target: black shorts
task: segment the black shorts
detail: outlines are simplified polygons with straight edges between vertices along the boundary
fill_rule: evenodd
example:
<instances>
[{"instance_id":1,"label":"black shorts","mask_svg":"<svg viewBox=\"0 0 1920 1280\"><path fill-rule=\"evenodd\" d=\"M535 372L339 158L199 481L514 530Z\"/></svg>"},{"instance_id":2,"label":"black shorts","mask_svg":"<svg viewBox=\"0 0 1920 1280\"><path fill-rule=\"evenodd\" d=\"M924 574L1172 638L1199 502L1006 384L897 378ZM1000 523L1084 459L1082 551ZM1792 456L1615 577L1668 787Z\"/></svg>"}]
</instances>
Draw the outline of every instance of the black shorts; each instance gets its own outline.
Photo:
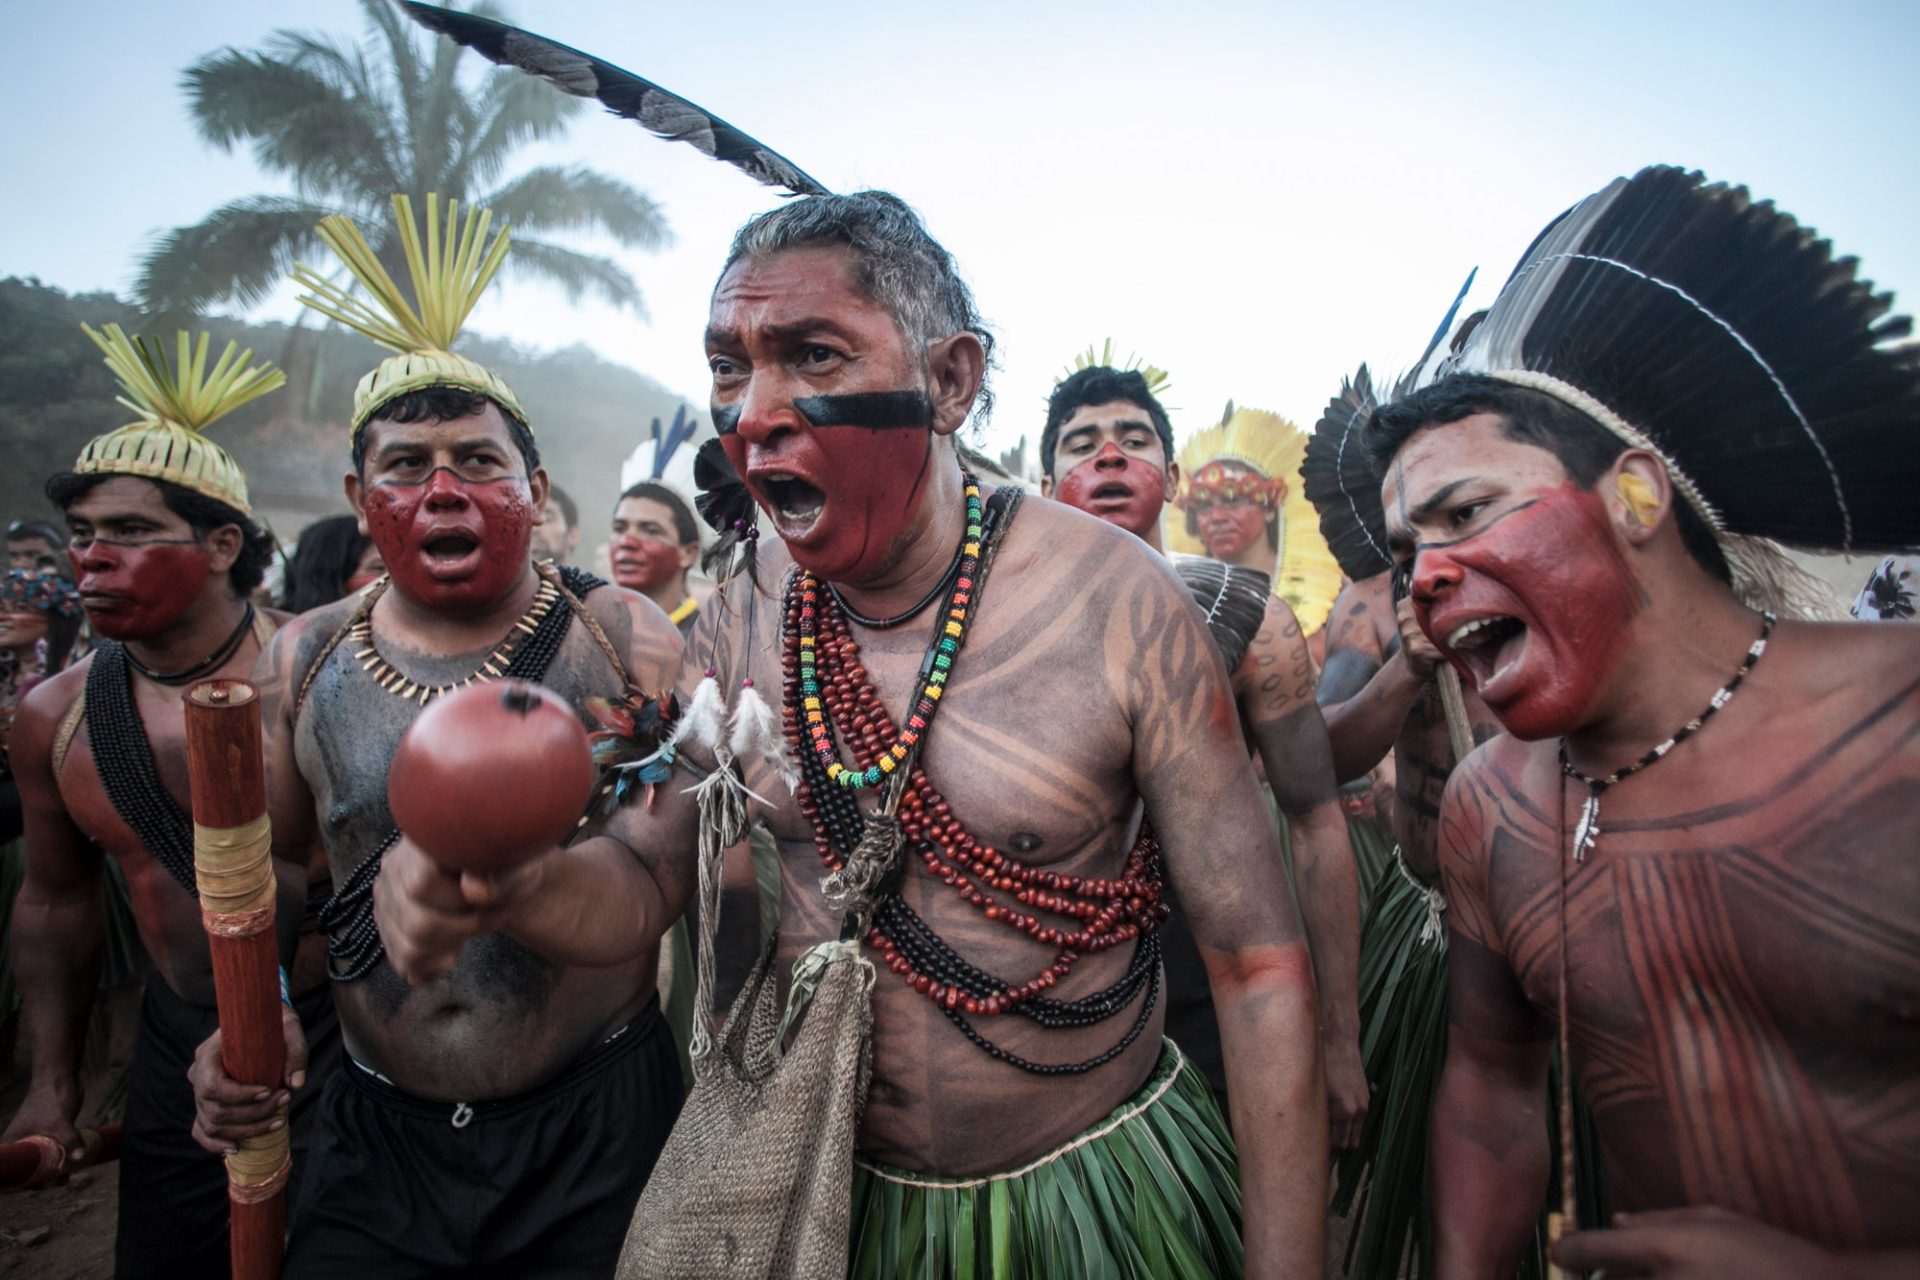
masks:
<instances>
[{"instance_id":1,"label":"black shorts","mask_svg":"<svg viewBox=\"0 0 1920 1280\"><path fill-rule=\"evenodd\" d=\"M196 1108L187 1075L195 1051L218 1025L217 1011L182 1000L157 973L147 979L131 1070L118 1171L118 1217L115 1270L117 1280L219 1280L229 1274L227 1171L222 1158L201 1148L190 1135ZM341 1055L331 989L324 988L303 998L298 1005L309 1042L308 1081L293 1099L293 1186L298 1188L318 1097L329 1076L337 1074Z\"/></svg>"},{"instance_id":2,"label":"black shorts","mask_svg":"<svg viewBox=\"0 0 1920 1280\"><path fill-rule=\"evenodd\" d=\"M589 1050L548 1083L517 1097L467 1105L428 1101L406 1093L350 1061L326 1090L313 1139L311 1161L295 1210L284 1280L384 1280L403 1277L526 1278L611 1276L637 1199L680 1109L681 1081L673 1042L655 1002L615 1037Z\"/></svg>"}]
</instances>

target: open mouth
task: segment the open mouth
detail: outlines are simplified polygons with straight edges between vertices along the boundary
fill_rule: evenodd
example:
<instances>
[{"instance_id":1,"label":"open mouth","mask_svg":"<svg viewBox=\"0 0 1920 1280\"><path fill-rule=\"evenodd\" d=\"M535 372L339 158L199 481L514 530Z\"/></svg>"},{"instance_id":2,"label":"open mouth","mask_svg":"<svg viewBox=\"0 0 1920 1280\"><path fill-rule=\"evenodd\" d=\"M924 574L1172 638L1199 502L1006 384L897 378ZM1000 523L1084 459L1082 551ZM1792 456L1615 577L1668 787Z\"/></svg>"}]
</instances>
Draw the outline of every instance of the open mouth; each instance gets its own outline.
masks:
<instances>
[{"instance_id":1,"label":"open mouth","mask_svg":"<svg viewBox=\"0 0 1920 1280\"><path fill-rule=\"evenodd\" d=\"M479 539L471 533L455 531L436 534L422 543L422 551L430 560L448 562L461 560L472 554L480 545Z\"/></svg>"},{"instance_id":2,"label":"open mouth","mask_svg":"<svg viewBox=\"0 0 1920 1280\"><path fill-rule=\"evenodd\" d=\"M1476 690L1485 696L1491 686L1495 686L1517 667L1526 646L1527 626L1519 620L1507 615L1490 615L1465 622L1454 628L1445 638L1445 646L1465 662L1473 676Z\"/></svg>"},{"instance_id":3,"label":"open mouth","mask_svg":"<svg viewBox=\"0 0 1920 1280\"><path fill-rule=\"evenodd\" d=\"M1131 487L1124 483L1110 481L1097 486L1092 492L1090 496L1093 501L1130 499L1133 495Z\"/></svg>"},{"instance_id":4,"label":"open mouth","mask_svg":"<svg viewBox=\"0 0 1920 1280\"><path fill-rule=\"evenodd\" d=\"M766 473L757 477L759 487L769 503L771 512L784 535L803 533L818 519L824 507L824 494L817 487L797 477L780 473Z\"/></svg>"}]
</instances>

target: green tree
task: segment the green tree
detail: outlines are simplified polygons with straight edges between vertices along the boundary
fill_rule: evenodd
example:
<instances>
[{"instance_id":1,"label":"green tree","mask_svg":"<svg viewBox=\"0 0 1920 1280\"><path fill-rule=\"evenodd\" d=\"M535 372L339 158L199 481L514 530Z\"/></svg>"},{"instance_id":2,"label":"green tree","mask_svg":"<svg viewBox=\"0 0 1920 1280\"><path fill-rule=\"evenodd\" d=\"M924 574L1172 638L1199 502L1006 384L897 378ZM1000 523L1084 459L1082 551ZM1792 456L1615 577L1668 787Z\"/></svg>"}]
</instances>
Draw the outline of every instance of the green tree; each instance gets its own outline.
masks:
<instances>
[{"instance_id":1,"label":"green tree","mask_svg":"<svg viewBox=\"0 0 1920 1280\"><path fill-rule=\"evenodd\" d=\"M616 262L540 238L549 233L597 229L630 249L657 250L672 240L663 213L653 200L627 183L584 166L541 165L503 178L510 155L523 144L556 136L585 104L513 69L491 68L476 82L462 83L462 49L442 36L419 48L412 25L384 0L360 0L371 30L366 43L344 46L325 36L284 30L271 36L262 51L219 50L186 69L183 82L193 118L204 140L226 151L247 142L261 167L292 179L293 195L254 195L223 205L198 223L161 235L143 261L136 292L147 311L198 311L229 298L251 307L268 293L298 258L312 259L319 244L312 230L325 214L353 216L396 278L407 278L387 201L393 193L408 193L420 208L429 192L489 206L514 229L508 269L558 285L573 301L589 291L619 306L642 310L639 286ZM500 18L493 5L482 3L474 11Z\"/></svg>"}]
</instances>

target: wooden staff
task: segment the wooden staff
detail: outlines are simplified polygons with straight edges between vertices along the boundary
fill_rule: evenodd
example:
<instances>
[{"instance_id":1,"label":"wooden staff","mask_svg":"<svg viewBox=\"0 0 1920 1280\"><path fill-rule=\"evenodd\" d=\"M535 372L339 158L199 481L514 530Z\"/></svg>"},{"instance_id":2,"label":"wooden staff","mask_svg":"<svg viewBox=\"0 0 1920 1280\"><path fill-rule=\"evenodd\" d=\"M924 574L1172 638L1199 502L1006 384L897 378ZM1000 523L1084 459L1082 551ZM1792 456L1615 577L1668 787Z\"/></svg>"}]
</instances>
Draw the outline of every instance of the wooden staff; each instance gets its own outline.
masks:
<instances>
[{"instance_id":1,"label":"wooden staff","mask_svg":"<svg viewBox=\"0 0 1920 1280\"><path fill-rule=\"evenodd\" d=\"M284 1080L285 1059L275 927L276 887L264 787L261 721L257 689L244 681L216 679L194 685L183 700L195 836L195 866L203 920L209 939L225 1071L237 1082L278 1089ZM289 1127L238 1142L238 1152L228 1156L232 1274L236 1280L277 1280L283 1261L287 1182L291 1166Z\"/></svg>"},{"instance_id":2,"label":"wooden staff","mask_svg":"<svg viewBox=\"0 0 1920 1280\"><path fill-rule=\"evenodd\" d=\"M90 1166L118 1159L122 1126L116 1123L79 1131L84 1150L78 1158L70 1158L61 1144L44 1135L35 1135L0 1145L0 1193L27 1189Z\"/></svg>"}]
</instances>

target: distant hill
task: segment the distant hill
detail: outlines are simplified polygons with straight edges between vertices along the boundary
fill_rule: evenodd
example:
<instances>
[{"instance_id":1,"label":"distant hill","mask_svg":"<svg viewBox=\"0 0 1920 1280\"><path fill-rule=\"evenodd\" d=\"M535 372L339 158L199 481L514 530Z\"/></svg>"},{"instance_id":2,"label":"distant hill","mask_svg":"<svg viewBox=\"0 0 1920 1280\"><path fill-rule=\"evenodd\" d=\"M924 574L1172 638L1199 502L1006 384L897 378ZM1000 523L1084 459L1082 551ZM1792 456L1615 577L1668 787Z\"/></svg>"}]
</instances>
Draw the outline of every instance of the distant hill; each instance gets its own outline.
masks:
<instances>
[{"instance_id":1,"label":"distant hill","mask_svg":"<svg viewBox=\"0 0 1920 1280\"><path fill-rule=\"evenodd\" d=\"M0 278L0 519L54 517L41 491L47 476L68 468L87 439L131 420L130 412L115 402L117 388L98 351L78 326L118 323L130 333L164 338L170 355L179 321L157 323L111 293L68 294L29 277ZM197 323L212 333L215 350L231 338L288 371L289 386L224 418L209 431L247 469L255 510L286 542L314 517L347 510L339 482L348 465L347 428L354 386L386 351L349 331L211 318ZM682 401L644 373L602 359L581 345L541 355L507 342L469 335L458 349L502 374L528 410L549 474L578 502L586 530L582 549L599 540L618 494L620 465L645 435L654 416L669 422Z\"/></svg>"}]
</instances>

